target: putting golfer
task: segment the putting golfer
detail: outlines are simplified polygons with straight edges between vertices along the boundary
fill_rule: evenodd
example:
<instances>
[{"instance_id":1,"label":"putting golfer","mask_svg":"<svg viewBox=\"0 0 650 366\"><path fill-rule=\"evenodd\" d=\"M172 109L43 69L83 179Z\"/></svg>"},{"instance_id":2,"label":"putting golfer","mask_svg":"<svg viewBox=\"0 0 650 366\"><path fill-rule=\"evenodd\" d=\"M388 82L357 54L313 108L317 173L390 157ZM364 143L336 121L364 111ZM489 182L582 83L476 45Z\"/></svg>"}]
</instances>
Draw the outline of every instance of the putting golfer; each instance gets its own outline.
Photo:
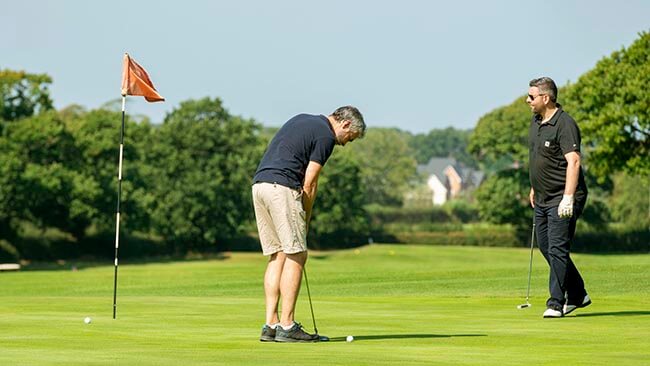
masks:
<instances>
[{"instance_id":1,"label":"putting golfer","mask_svg":"<svg viewBox=\"0 0 650 366\"><path fill-rule=\"evenodd\" d=\"M530 81L527 102L534 115L529 128L530 203L534 210L537 240L540 250L550 267L549 289L550 295L543 318L555 318L564 316L577 308L588 306L591 301L586 291L582 277L570 257L570 250L576 227L576 222L583 210L587 197L587 189L581 167L580 144L581 139L578 125L557 101L558 90L552 78L542 77Z\"/></svg>"},{"instance_id":2,"label":"putting golfer","mask_svg":"<svg viewBox=\"0 0 650 366\"><path fill-rule=\"evenodd\" d=\"M314 342L319 340L319 335L306 333L294 319L294 311L301 283L303 267L307 259L307 231L317 190L317 181L322 168L330 156L336 144L342 145L364 136L366 127L362 115L355 107L345 106L336 109L330 116L302 114L295 116L285 123L270 142L254 176L252 190L257 225L263 254L270 257L264 277L266 312L266 322L262 330L260 341L293 342ZM281 318L278 314L278 305L282 297Z\"/></svg>"}]
</instances>

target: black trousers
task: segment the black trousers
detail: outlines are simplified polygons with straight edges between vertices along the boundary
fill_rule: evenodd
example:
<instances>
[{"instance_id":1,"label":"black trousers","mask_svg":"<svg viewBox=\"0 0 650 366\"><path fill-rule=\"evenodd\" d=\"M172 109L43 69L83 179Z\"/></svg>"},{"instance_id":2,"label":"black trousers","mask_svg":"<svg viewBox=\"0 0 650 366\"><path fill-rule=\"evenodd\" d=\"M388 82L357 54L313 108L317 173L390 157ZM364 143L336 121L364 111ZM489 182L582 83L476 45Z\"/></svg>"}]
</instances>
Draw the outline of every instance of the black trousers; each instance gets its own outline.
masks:
<instances>
[{"instance_id":1,"label":"black trousers","mask_svg":"<svg viewBox=\"0 0 650 366\"><path fill-rule=\"evenodd\" d=\"M570 218L560 218L558 214L558 206L548 207L535 206L535 220L537 241L541 252L548 263L550 268L549 283L550 296L547 302L547 307L557 309L562 307L565 303L580 304L587 293L584 287L584 282L578 270L570 258L570 250L575 232L577 220L582 211L580 207L574 207L574 215Z\"/></svg>"}]
</instances>

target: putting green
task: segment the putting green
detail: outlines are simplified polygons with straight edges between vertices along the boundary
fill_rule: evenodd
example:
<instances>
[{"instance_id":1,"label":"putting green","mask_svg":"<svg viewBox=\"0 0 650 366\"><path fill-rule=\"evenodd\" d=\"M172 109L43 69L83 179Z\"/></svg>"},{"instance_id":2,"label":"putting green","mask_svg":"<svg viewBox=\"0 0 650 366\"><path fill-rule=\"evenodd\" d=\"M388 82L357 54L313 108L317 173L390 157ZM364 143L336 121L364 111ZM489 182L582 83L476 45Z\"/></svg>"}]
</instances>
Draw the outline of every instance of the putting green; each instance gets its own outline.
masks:
<instances>
[{"instance_id":1,"label":"putting green","mask_svg":"<svg viewBox=\"0 0 650 366\"><path fill-rule=\"evenodd\" d=\"M262 343L257 340L264 320L262 282L266 258L254 253L232 253L223 259L130 265L123 261L119 273L118 320L112 320L113 267L109 265L92 266L76 263L80 270L70 271L71 262L58 270L0 272L0 365L390 365L523 365L641 365L650 363L650 255L573 255L574 260L584 276L593 304L562 319L541 319L547 292L547 266L537 251L534 258L530 309L517 310L516 306L525 300L529 250L524 249L420 246L412 245L374 245L353 250L312 253L307 267L319 332L332 338L332 342L315 344ZM297 318L309 331L313 328L304 287L297 307ZM347 334L356 337L351 343L344 341ZM83 324L86 316L93 318L91 324Z\"/></svg>"}]
</instances>

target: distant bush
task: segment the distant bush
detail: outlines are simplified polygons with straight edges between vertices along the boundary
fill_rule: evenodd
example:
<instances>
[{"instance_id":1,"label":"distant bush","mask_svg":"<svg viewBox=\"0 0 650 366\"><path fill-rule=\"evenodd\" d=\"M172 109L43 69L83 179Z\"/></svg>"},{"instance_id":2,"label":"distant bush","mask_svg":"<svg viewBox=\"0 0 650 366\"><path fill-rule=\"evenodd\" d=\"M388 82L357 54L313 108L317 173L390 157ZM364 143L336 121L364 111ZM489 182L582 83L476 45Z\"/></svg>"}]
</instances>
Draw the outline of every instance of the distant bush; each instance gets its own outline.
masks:
<instances>
[{"instance_id":1,"label":"distant bush","mask_svg":"<svg viewBox=\"0 0 650 366\"><path fill-rule=\"evenodd\" d=\"M473 204L464 199L453 199L446 202L443 207L448 214L453 218L461 222L465 223L474 222L478 222L480 219L479 214L480 216L479 210L477 205Z\"/></svg>"},{"instance_id":2,"label":"distant bush","mask_svg":"<svg viewBox=\"0 0 650 366\"><path fill-rule=\"evenodd\" d=\"M448 222L452 220L452 218L447 211L440 207L416 208L408 208L373 205L366 206L366 210L370 216L372 225L380 225L397 222L404 223L442 222Z\"/></svg>"},{"instance_id":3,"label":"distant bush","mask_svg":"<svg viewBox=\"0 0 650 366\"><path fill-rule=\"evenodd\" d=\"M435 232L404 232L395 234L397 241L401 243L423 244L444 245L475 246L502 247L512 247L523 246L523 243L519 241L513 230L505 230L495 229L497 230L473 231Z\"/></svg>"},{"instance_id":4,"label":"distant bush","mask_svg":"<svg viewBox=\"0 0 650 366\"><path fill-rule=\"evenodd\" d=\"M650 230L646 229L631 229L624 226L609 225L609 226L597 228L583 227L579 227L571 251L591 253L616 253L631 252L650 253Z\"/></svg>"},{"instance_id":5,"label":"distant bush","mask_svg":"<svg viewBox=\"0 0 650 366\"><path fill-rule=\"evenodd\" d=\"M17 263L20 258L19 254L16 248L8 242L4 240L0 239L0 263Z\"/></svg>"}]
</instances>

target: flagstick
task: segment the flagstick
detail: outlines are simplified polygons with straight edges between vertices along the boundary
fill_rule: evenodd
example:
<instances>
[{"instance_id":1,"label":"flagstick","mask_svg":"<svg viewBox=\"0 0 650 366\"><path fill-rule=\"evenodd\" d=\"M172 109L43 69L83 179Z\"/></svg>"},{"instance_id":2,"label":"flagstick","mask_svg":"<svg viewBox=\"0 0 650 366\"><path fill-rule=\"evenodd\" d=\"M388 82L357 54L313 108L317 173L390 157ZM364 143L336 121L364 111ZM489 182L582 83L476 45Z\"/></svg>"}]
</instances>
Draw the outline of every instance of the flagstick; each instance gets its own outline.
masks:
<instances>
[{"instance_id":1,"label":"flagstick","mask_svg":"<svg viewBox=\"0 0 650 366\"><path fill-rule=\"evenodd\" d=\"M122 176L123 147L124 143L125 115L125 104L126 96L122 95L122 117L120 137L118 172L118 186L117 199L116 222L115 249L114 287L113 300L113 319L116 319L116 307L117 285L118 263L119 234L120 224L120 210L121 198Z\"/></svg>"}]
</instances>

